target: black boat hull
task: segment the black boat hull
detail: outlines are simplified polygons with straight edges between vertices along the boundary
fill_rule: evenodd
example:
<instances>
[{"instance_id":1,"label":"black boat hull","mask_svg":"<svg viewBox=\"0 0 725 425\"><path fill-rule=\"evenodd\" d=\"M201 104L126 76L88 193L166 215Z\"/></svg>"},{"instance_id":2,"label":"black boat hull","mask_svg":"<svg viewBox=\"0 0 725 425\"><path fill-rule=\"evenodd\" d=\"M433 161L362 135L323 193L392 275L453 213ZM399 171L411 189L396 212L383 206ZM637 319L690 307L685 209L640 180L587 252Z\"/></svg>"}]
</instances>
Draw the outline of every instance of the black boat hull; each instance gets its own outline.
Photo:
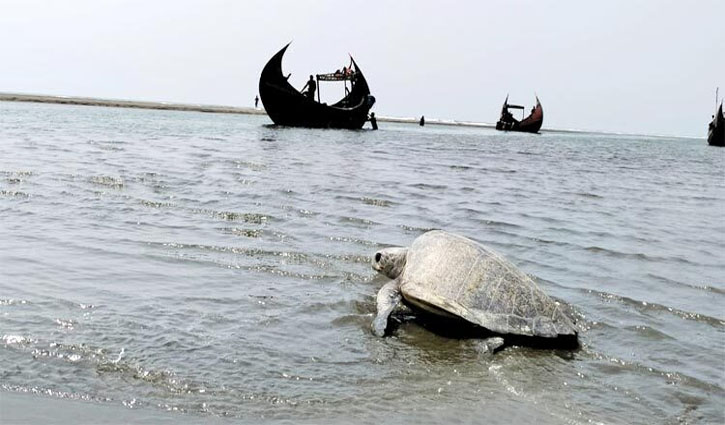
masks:
<instances>
[{"instance_id":1,"label":"black boat hull","mask_svg":"<svg viewBox=\"0 0 725 425\"><path fill-rule=\"evenodd\" d=\"M725 116L723 116L722 105L721 104L713 120L709 125L708 134L708 144L712 146L725 146Z\"/></svg>"},{"instance_id":2,"label":"black boat hull","mask_svg":"<svg viewBox=\"0 0 725 425\"><path fill-rule=\"evenodd\" d=\"M340 101L333 105L322 104L302 94L289 83L282 73L281 61L289 44L272 57L263 70L259 82L259 93L264 107L271 120L278 125L299 127L322 128L360 129L368 119L368 112L376 100L370 94L369 88L363 75L355 63L356 71L352 89L348 95Z\"/></svg>"}]
</instances>

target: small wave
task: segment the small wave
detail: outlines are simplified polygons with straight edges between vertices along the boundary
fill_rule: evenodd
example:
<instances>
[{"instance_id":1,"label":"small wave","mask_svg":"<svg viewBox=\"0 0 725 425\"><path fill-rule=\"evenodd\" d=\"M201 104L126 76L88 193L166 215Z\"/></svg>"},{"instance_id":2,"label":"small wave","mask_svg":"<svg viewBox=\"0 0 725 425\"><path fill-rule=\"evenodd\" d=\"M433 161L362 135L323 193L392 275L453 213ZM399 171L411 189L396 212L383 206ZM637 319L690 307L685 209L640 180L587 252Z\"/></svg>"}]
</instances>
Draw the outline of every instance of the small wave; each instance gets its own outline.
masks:
<instances>
[{"instance_id":1,"label":"small wave","mask_svg":"<svg viewBox=\"0 0 725 425\"><path fill-rule=\"evenodd\" d=\"M57 318L56 317L55 322L60 328L68 330L73 330L76 325L77 325L77 321L70 319L65 319Z\"/></svg>"},{"instance_id":2,"label":"small wave","mask_svg":"<svg viewBox=\"0 0 725 425\"><path fill-rule=\"evenodd\" d=\"M224 233L231 234L237 236L245 237L250 238L260 238L263 233L260 229L251 229L239 228L235 227L233 228L223 228L220 230Z\"/></svg>"},{"instance_id":3,"label":"small wave","mask_svg":"<svg viewBox=\"0 0 725 425\"><path fill-rule=\"evenodd\" d=\"M235 254L240 254L251 257L281 257L299 260L302 261L308 259L308 255L300 252L264 250L263 249L234 247L212 245L196 244L190 244L171 242L162 243L156 242L148 242L149 245L156 245L169 248L188 249L196 249L204 251L220 252L223 253L227 252Z\"/></svg>"},{"instance_id":4,"label":"small wave","mask_svg":"<svg viewBox=\"0 0 725 425\"><path fill-rule=\"evenodd\" d=\"M422 183L417 183L415 184L409 184L408 187L425 190L435 190L440 191L445 190L449 187L445 185L438 185Z\"/></svg>"},{"instance_id":5,"label":"small wave","mask_svg":"<svg viewBox=\"0 0 725 425\"><path fill-rule=\"evenodd\" d=\"M379 224L369 219L355 217L343 216L338 219L342 222L346 222L356 224L367 226L376 225Z\"/></svg>"},{"instance_id":6,"label":"small wave","mask_svg":"<svg viewBox=\"0 0 725 425\"><path fill-rule=\"evenodd\" d=\"M2 340L6 345L28 345L37 342L37 340L31 338L18 335L3 335Z\"/></svg>"},{"instance_id":7,"label":"small wave","mask_svg":"<svg viewBox=\"0 0 725 425\"><path fill-rule=\"evenodd\" d=\"M219 246L195 244L171 243L147 242L147 245L186 250L196 250L203 251L198 255L179 253L170 257L181 258L186 261L192 261L216 265L232 269L239 269L307 280L339 280L359 282L367 280L368 276L347 271L343 271L336 274L307 273L285 269L285 267L296 265L305 265L324 270L329 270L331 266L321 259L331 259L356 264L366 264L370 261L368 257L363 256L332 254L325 255L319 254L312 254L290 251L278 251L236 247ZM278 264L260 264L248 265L211 258L203 252L212 252L238 254L257 259L272 258L282 258L285 262Z\"/></svg>"},{"instance_id":8,"label":"small wave","mask_svg":"<svg viewBox=\"0 0 725 425\"><path fill-rule=\"evenodd\" d=\"M418 227L406 225L400 225L398 226L407 232L412 232L417 234L421 234L429 231L436 230L440 230L436 228L428 228Z\"/></svg>"},{"instance_id":9,"label":"small wave","mask_svg":"<svg viewBox=\"0 0 725 425\"><path fill-rule=\"evenodd\" d=\"M125 347L117 351L83 344L68 344L53 342L46 346L36 346L30 352L34 359L54 359L76 364L83 364L91 366L100 374L121 374L128 378L142 381L157 387L161 387L173 393L180 393L192 391L195 386L178 377L171 371L164 369L148 369L127 356Z\"/></svg>"},{"instance_id":10,"label":"small wave","mask_svg":"<svg viewBox=\"0 0 725 425\"><path fill-rule=\"evenodd\" d=\"M29 302L25 300L9 299L0 299L0 306L19 305L23 305L28 303Z\"/></svg>"},{"instance_id":11,"label":"small wave","mask_svg":"<svg viewBox=\"0 0 725 425\"><path fill-rule=\"evenodd\" d=\"M124 187L124 183L123 179L115 177L107 176L93 176L89 178L88 177L88 181L93 184L109 187L116 189L121 189Z\"/></svg>"},{"instance_id":12,"label":"small wave","mask_svg":"<svg viewBox=\"0 0 725 425\"><path fill-rule=\"evenodd\" d=\"M725 290L715 287L707 285L695 285L670 279L666 277L651 273L647 273L647 276L655 279L664 283L681 286L684 286L688 288L702 291L714 293L720 295L725 295Z\"/></svg>"},{"instance_id":13,"label":"small wave","mask_svg":"<svg viewBox=\"0 0 725 425\"><path fill-rule=\"evenodd\" d=\"M247 161L235 160L228 161L236 168L242 168L249 169L253 171L264 171L268 167L264 164Z\"/></svg>"},{"instance_id":14,"label":"small wave","mask_svg":"<svg viewBox=\"0 0 725 425\"><path fill-rule=\"evenodd\" d=\"M31 171L27 170L20 170L18 171L0 171L0 174L2 174L8 177L29 177L35 174Z\"/></svg>"},{"instance_id":15,"label":"small wave","mask_svg":"<svg viewBox=\"0 0 725 425\"><path fill-rule=\"evenodd\" d=\"M326 258L337 260L345 262L363 264L371 264L371 256L365 256L350 254L327 254L323 256Z\"/></svg>"},{"instance_id":16,"label":"small wave","mask_svg":"<svg viewBox=\"0 0 725 425\"><path fill-rule=\"evenodd\" d=\"M76 400L100 402L109 402L113 399L103 397L93 396L88 394L60 391L48 388L34 386L36 387L27 387L23 386L2 384L0 387L3 391L49 396L50 397L62 399Z\"/></svg>"},{"instance_id":17,"label":"small wave","mask_svg":"<svg viewBox=\"0 0 725 425\"><path fill-rule=\"evenodd\" d=\"M139 199L138 201L141 205L152 208L156 209L165 208L175 207L176 205L170 202L164 202L154 201L143 199Z\"/></svg>"},{"instance_id":18,"label":"small wave","mask_svg":"<svg viewBox=\"0 0 725 425\"><path fill-rule=\"evenodd\" d=\"M535 237L534 236L531 240L537 243L545 244L549 244L557 246L568 246L572 245L572 244L565 242L558 241L546 239Z\"/></svg>"},{"instance_id":19,"label":"small wave","mask_svg":"<svg viewBox=\"0 0 725 425\"><path fill-rule=\"evenodd\" d=\"M522 228L522 226L517 224L502 221L490 220L481 220L487 225L496 227L513 228Z\"/></svg>"},{"instance_id":20,"label":"small wave","mask_svg":"<svg viewBox=\"0 0 725 425\"><path fill-rule=\"evenodd\" d=\"M125 148L121 147L105 145L106 144L98 144L97 147L102 150L107 151L117 152L120 151L125 151Z\"/></svg>"},{"instance_id":21,"label":"small wave","mask_svg":"<svg viewBox=\"0 0 725 425\"><path fill-rule=\"evenodd\" d=\"M126 144L126 142L121 140L99 140L91 139L87 141L87 144L96 145L100 144L119 145Z\"/></svg>"},{"instance_id":22,"label":"small wave","mask_svg":"<svg viewBox=\"0 0 725 425\"><path fill-rule=\"evenodd\" d=\"M379 245L377 243L366 240L348 237L335 236L331 236L327 238L332 241L339 242L345 242L357 244L362 245L368 247L374 247Z\"/></svg>"},{"instance_id":23,"label":"small wave","mask_svg":"<svg viewBox=\"0 0 725 425\"><path fill-rule=\"evenodd\" d=\"M366 197L364 197L360 200L364 203L370 205L382 207L389 207L393 204L392 203L391 201L372 198Z\"/></svg>"},{"instance_id":24,"label":"small wave","mask_svg":"<svg viewBox=\"0 0 725 425\"><path fill-rule=\"evenodd\" d=\"M648 340L674 340L676 339L667 334L649 326L639 325L635 325L633 326L626 326L624 329L632 331L638 334Z\"/></svg>"},{"instance_id":25,"label":"small wave","mask_svg":"<svg viewBox=\"0 0 725 425\"><path fill-rule=\"evenodd\" d=\"M284 270L274 265L264 265L246 266L230 264L225 264L215 261L212 262L232 269L237 269L255 272L259 272L282 277L311 281L330 280L334 280L339 278L339 275L325 274L309 274Z\"/></svg>"},{"instance_id":26,"label":"small wave","mask_svg":"<svg viewBox=\"0 0 725 425\"><path fill-rule=\"evenodd\" d=\"M255 213L243 213L224 211L220 211L205 209L193 209L193 213L203 214L229 221L241 221L253 224L264 224L273 217L265 214Z\"/></svg>"},{"instance_id":27,"label":"small wave","mask_svg":"<svg viewBox=\"0 0 725 425\"><path fill-rule=\"evenodd\" d=\"M364 328L369 327L371 319L370 314L347 314L337 317L331 321L331 324L336 327L346 327L350 326L358 328Z\"/></svg>"},{"instance_id":28,"label":"small wave","mask_svg":"<svg viewBox=\"0 0 725 425\"><path fill-rule=\"evenodd\" d=\"M617 258L632 258L638 260L650 262L660 262L667 263L676 262L689 265L699 265L687 259L679 257L666 257L653 256L643 253L629 253L601 247L597 246L589 246L584 248L585 250L596 253L600 253Z\"/></svg>"},{"instance_id":29,"label":"small wave","mask_svg":"<svg viewBox=\"0 0 725 425\"><path fill-rule=\"evenodd\" d=\"M26 193L21 191L1 190L0 191L0 195L2 196L16 198L28 198L31 196L30 195Z\"/></svg>"},{"instance_id":30,"label":"small wave","mask_svg":"<svg viewBox=\"0 0 725 425\"><path fill-rule=\"evenodd\" d=\"M503 173L510 174L517 173L517 170L513 169L495 168L489 168L484 170L487 171L499 173Z\"/></svg>"},{"instance_id":31,"label":"small wave","mask_svg":"<svg viewBox=\"0 0 725 425\"><path fill-rule=\"evenodd\" d=\"M568 193L579 196L587 198L601 199L605 198L602 196L597 194L586 192L568 192Z\"/></svg>"},{"instance_id":32,"label":"small wave","mask_svg":"<svg viewBox=\"0 0 725 425\"><path fill-rule=\"evenodd\" d=\"M690 312L650 302L636 300L628 297L613 294L589 289L583 289L585 292L596 295L607 302L615 301L625 305L633 307L641 312L658 312L669 313L686 320L690 320L710 325L719 328L725 328L725 320L720 319L702 314Z\"/></svg>"},{"instance_id":33,"label":"small wave","mask_svg":"<svg viewBox=\"0 0 725 425\"><path fill-rule=\"evenodd\" d=\"M603 362L602 363L593 365L599 369L607 369L616 368L622 370L655 376L664 380L666 384L671 385L686 385L713 393L724 393L723 388L716 385L685 374L680 372L672 372L645 365L634 361L629 361L619 358L594 351L588 347L584 347L581 351L579 355ZM612 372L604 372L608 375Z\"/></svg>"}]
</instances>

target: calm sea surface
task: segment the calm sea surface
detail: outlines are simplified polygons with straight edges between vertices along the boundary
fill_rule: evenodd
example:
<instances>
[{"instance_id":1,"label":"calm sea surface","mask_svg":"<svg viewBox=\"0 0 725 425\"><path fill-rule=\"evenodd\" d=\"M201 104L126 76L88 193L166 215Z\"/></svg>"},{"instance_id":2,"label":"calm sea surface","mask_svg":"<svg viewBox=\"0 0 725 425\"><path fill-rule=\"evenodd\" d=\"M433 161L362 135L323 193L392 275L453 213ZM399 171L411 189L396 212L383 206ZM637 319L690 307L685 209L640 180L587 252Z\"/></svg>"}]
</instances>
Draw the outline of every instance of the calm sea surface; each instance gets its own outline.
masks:
<instances>
[{"instance_id":1,"label":"calm sea surface","mask_svg":"<svg viewBox=\"0 0 725 425\"><path fill-rule=\"evenodd\" d=\"M136 409L153 415L235 423L320 422L366 423L721 424L725 419L725 149L708 147L704 140L580 134L509 135L485 129L387 124L377 132L273 128L266 117L14 103L0 103L0 398L26 394L36 405L79 398L82 406ZM510 347L492 356L482 353L476 339L449 339L431 332L408 314L397 314L398 327L385 340L374 337L368 328L375 310L374 294L386 282L369 267L370 256L381 247L407 245L424 231L437 228L460 233L493 247L533 277L547 293L573 306L581 331L582 348L573 352Z\"/></svg>"}]
</instances>

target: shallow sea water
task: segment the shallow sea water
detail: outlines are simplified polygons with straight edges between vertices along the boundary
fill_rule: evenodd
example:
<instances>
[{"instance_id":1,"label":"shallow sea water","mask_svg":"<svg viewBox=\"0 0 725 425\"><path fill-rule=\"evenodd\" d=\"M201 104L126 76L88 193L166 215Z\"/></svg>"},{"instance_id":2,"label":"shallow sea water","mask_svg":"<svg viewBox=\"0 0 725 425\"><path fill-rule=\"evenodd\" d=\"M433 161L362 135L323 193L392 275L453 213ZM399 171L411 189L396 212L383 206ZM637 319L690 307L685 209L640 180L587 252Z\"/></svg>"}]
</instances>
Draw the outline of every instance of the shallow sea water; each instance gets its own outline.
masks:
<instances>
[{"instance_id":1,"label":"shallow sea water","mask_svg":"<svg viewBox=\"0 0 725 425\"><path fill-rule=\"evenodd\" d=\"M725 150L707 146L704 140L584 134L509 135L486 129L380 123L378 132L274 128L265 117L0 102L0 398L26 394L38 403L52 399L81 399L81 405L136 409L166 420L174 416L227 423L409 423L666 424L725 423ZM386 282L370 269L370 256L383 246L406 245L423 232L434 227L460 233L492 247L533 277L548 294L571 305L581 330L581 349L570 351L510 347L492 356L481 352L478 340L447 338L430 331L408 313L398 313L391 337L376 339L368 329L375 309L374 293Z\"/></svg>"}]
</instances>

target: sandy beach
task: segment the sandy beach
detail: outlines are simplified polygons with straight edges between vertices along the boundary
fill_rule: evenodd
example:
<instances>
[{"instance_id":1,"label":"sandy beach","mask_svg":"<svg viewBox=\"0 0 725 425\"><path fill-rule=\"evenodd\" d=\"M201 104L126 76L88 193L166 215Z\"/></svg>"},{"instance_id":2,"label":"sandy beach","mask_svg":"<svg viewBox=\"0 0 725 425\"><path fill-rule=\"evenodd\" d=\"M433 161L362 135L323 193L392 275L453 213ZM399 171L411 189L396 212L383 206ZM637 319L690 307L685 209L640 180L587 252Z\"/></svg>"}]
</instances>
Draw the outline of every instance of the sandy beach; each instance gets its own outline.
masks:
<instances>
[{"instance_id":1,"label":"sandy beach","mask_svg":"<svg viewBox=\"0 0 725 425\"><path fill-rule=\"evenodd\" d=\"M26 102L107 107L186 111L233 114L267 115L262 107L258 108L217 105L195 104L188 104L169 102L161 102L130 100L108 99L72 96L58 96L16 93L0 93L0 101ZM438 125L461 126L485 128L494 128L493 124L426 118L426 125ZM377 121L382 122L418 124L419 118L413 117L392 117L378 116Z\"/></svg>"},{"instance_id":2,"label":"sandy beach","mask_svg":"<svg viewBox=\"0 0 725 425\"><path fill-rule=\"evenodd\" d=\"M166 102L157 102L128 100L104 99L84 97L66 96L57 96L11 93L0 93L0 101L10 101L44 103L93 106L148 109L188 111L218 113L241 114L265 115L264 110L247 107L238 107L213 105L193 104L186 104Z\"/></svg>"}]
</instances>

